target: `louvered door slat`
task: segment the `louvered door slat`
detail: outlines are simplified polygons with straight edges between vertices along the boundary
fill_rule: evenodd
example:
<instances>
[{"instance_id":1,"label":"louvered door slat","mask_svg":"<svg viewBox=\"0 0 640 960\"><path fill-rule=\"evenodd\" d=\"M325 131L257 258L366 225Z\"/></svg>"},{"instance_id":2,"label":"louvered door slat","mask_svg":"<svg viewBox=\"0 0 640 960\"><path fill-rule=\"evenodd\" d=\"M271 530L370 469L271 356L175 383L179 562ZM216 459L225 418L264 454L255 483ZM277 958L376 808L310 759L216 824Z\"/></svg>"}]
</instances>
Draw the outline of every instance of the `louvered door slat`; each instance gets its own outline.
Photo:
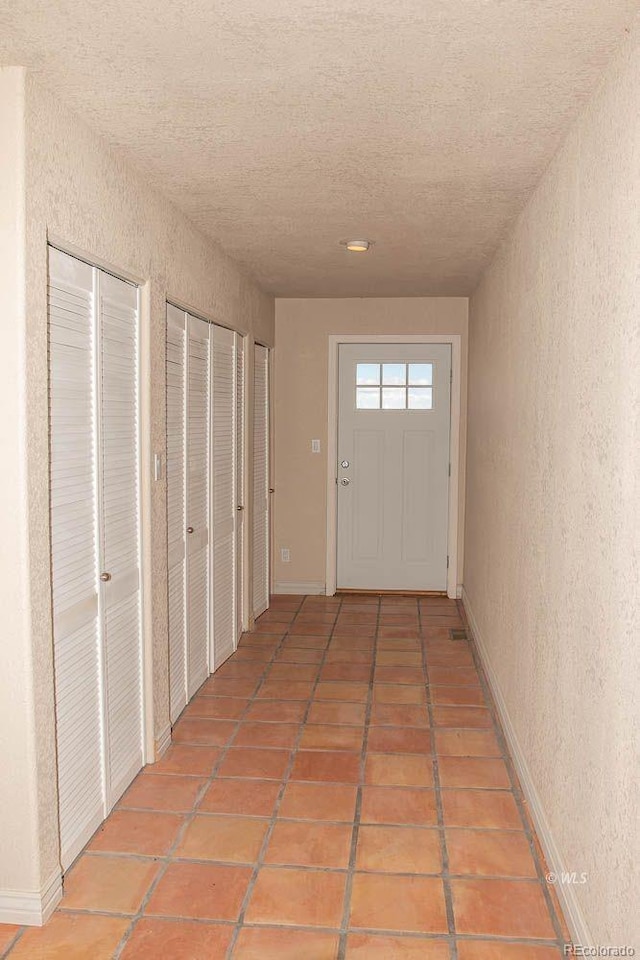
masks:
<instances>
[{"instance_id":1,"label":"louvered door slat","mask_svg":"<svg viewBox=\"0 0 640 960\"><path fill-rule=\"evenodd\" d=\"M170 720L174 723L187 703L187 668L185 586L186 567L185 546L186 517L185 482L186 477L185 400L186 354L185 313L168 303L167 311L166 369L167 437L166 471L167 477L168 571L170 706Z\"/></svg>"},{"instance_id":2,"label":"louvered door slat","mask_svg":"<svg viewBox=\"0 0 640 960\"><path fill-rule=\"evenodd\" d=\"M61 863L68 868L104 817L104 785L103 780L97 570L97 533L95 463L95 318L94 277L92 268L56 250L49 249L50 448L52 572L56 722Z\"/></svg>"},{"instance_id":3,"label":"louvered door slat","mask_svg":"<svg viewBox=\"0 0 640 960\"><path fill-rule=\"evenodd\" d=\"M256 618L267 609L269 604L269 530L270 526L269 509L269 356L267 348L256 344L254 358L254 407L253 430L253 569L252 585L253 613Z\"/></svg>"},{"instance_id":4,"label":"louvered door slat","mask_svg":"<svg viewBox=\"0 0 640 960\"><path fill-rule=\"evenodd\" d=\"M143 764L140 572L138 403L138 291L136 287L110 275L100 273L100 393L102 564L111 578L104 586L104 648L107 732L107 807L112 808Z\"/></svg>"}]
</instances>

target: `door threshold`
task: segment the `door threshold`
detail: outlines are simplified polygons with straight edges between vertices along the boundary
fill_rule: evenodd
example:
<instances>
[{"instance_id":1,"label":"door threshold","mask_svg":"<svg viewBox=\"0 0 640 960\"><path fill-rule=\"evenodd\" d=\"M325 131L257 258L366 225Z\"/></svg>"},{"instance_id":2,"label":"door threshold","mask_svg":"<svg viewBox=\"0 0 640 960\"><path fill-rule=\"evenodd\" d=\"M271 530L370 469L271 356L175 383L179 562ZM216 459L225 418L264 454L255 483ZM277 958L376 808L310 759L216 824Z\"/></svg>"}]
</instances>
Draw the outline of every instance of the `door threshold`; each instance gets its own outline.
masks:
<instances>
[{"instance_id":1,"label":"door threshold","mask_svg":"<svg viewBox=\"0 0 640 960\"><path fill-rule=\"evenodd\" d=\"M409 596L442 597L447 598L447 591L397 590L386 590L346 588L336 588L336 595L343 595L398 596Z\"/></svg>"}]
</instances>

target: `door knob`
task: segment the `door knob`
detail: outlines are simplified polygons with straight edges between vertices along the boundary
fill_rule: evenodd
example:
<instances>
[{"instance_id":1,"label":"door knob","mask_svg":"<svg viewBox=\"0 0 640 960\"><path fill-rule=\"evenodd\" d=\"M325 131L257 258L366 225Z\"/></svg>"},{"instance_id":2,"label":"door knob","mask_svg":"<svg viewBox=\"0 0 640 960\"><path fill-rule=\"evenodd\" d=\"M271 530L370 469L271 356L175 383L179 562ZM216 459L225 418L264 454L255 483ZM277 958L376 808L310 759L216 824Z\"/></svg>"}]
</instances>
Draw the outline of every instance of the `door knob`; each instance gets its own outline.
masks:
<instances>
[{"instance_id":1,"label":"door knob","mask_svg":"<svg viewBox=\"0 0 640 960\"><path fill-rule=\"evenodd\" d=\"M244 510L244 506L242 505L238 505L237 507L237 511L240 512L241 512Z\"/></svg>"},{"instance_id":2,"label":"door knob","mask_svg":"<svg viewBox=\"0 0 640 960\"><path fill-rule=\"evenodd\" d=\"M188 526L190 527L187 527L187 532L188 534L192 534L194 532L194 528L192 526Z\"/></svg>"},{"instance_id":3,"label":"door knob","mask_svg":"<svg viewBox=\"0 0 640 960\"><path fill-rule=\"evenodd\" d=\"M111 581L112 577L112 575L111 574L107 572L103 572L100 576L100 580L103 582L107 582Z\"/></svg>"},{"instance_id":4,"label":"door knob","mask_svg":"<svg viewBox=\"0 0 640 960\"><path fill-rule=\"evenodd\" d=\"M345 460L341 461L341 466L343 469L347 469L350 465L350 463L348 460Z\"/></svg>"},{"instance_id":5,"label":"door knob","mask_svg":"<svg viewBox=\"0 0 640 960\"><path fill-rule=\"evenodd\" d=\"M344 486L348 486L350 483L351 482L349 478L343 477L340 482Z\"/></svg>"}]
</instances>

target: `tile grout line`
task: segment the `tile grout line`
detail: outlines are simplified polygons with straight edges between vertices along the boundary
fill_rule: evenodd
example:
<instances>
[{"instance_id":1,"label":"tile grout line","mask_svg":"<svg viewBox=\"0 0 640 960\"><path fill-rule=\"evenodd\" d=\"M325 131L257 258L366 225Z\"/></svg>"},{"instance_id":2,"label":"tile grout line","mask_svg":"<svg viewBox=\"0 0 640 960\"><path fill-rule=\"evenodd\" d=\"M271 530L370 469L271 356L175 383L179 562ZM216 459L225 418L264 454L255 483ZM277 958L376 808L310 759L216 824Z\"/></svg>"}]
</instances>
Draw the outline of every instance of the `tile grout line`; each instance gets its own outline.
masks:
<instances>
[{"instance_id":1,"label":"tile grout line","mask_svg":"<svg viewBox=\"0 0 640 960\"><path fill-rule=\"evenodd\" d=\"M458 955L457 951L455 919L451 881L449 871L449 857L446 839L442 791L439 768L439 761L436 746L433 704L431 697L431 689L429 679L429 666L427 656L427 639L423 627L422 609L418 600L418 618L423 668L425 677L425 688L430 729L432 762L433 766L434 787L440 842L440 850L442 862L442 868L441 872L449 937L451 938L451 955L450 960L457 960Z\"/></svg>"},{"instance_id":2,"label":"tile grout line","mask_svg":"<svg viewBox=\"0 0 640 960\"><path fill-rule=\"evenodd\" d=\"M542 888L543 895L547 906L552 925L555 931L558 945L562 947L567 943L563 930L562 924L551 895L534 838L534 835L520 785L497 712L493 697L474 640L470 639L469 645L492 720L494 733L498 741L503 759L507 770L511 787L510 792L515 801L535 867L538 881ZM472 639L472 632L467 628L468 636ZM466 614L462 614L462 620L466 622Z\"/></svg>"},{"instance_id":3,"label":"tile grout line","mask_svg":"<svg viewBox=\"0 0 640 960\"><path fill-rule=\"evenodd\" d=\"M497 937L489 934L457 934L457 939L461 942L468 942L520 944L528 946L544 946L558 949L557 940L551 938L504 936ZM353 928L359 934L374 936L393 936L407 941L416 940L427 940L450 945L452 939L449 934L420 931L394 930L369 927ZM321 926L310 927L303 924L272 923L267 921L246 923L243 928L286 931L295 930L303 932L322 932L339 935L341 931L339 927ZM182 915L164 915L158 919L171 923L188 921L202 927L216 927L231 928L236 925L235 921L209 918L186 917ZM62 911L61 913L76 916L115 918L129 920L131 915L113 912L79 909ZM388 874L378 874L384 877Z\"/></svg>"},{"instance_id":4,"label":"tile grout line","mask_svg":"<svg viewBox=\"0 0 640 960\"><path fill-rule=\"evenodd\" d=\"M259 852L253 867L253 872L243 898L240 910L226 955L227 960L231 960L241 932L245 925L245 916L257 882L260 871L264 865L264 859L278 820L278 815L293 768L321 674L333 635L342 603L340 601L331 630L327 637L322 657L317 666L317 674L307 701L307 705L300 723L298 734L290 752L289 761L281 780L281 784L273 811ZM280 650L285 638L289 633L306 601L305 597L278 646L273 657Z\"/></svg>"},{"instance_id":5,"label":"tile grout line","mask_svg":"<svg viewBox=\"0 0 640 960\"><path fill-rule=\"evenodd\" d=\"M366 756L373 702L373 693L377 654L378 633L380 625L381 600L378 596L375 635L373 644L372 657L364 725L360 761L360 776L357 791L349 862L344 894L342 922L337 960L345 960L350 919L353 884L355 877L357 850L361 821L363 787L365 782Z\"/></svg>"},{"instance_id":6,"label":"tile grout line","mask_svg":"<svg viewBox=\"0 0 640 960\"><path fill-rule=\"evenodd\" d=\"M107 858L116 856L136 862L144 862L179 863L239 867L253 866L255 861L234 861L204 857L159 857L131 854L115 854L108 852L91 852L86 855L94 859ZM369 875L392 877L402 877L439 878L442 871L402 870L386 870L367 868L361 868L358 872ZM538 876L520 876L509 874L485 874L479 875L449 872L450 879L463 880L473 878L496 880L516 880L520 883L536 885L540 882ZM272 865L283 871L303 870L318 873L347 875L351 867L337 867L278 863ZM376 823L371 826L403 830L422 830L440 835L443 831L438 828L411 824ZM100 914L110 912L98 909L75 907L59 907L60 912L71 914L77 913ZM291 820L287 818L277 817L279 823L308 823L314 821L304 820ZM350 825L344 821L323 821L322 824L337 826ZM217 918L204 918L206 922L230 922ZM112 915L131 916L114 910ZM520 835L523 831L511 831ZM468 828L449 828L455 830ZM264 820L270 818L254 818Z\"/></svg>"},{"instance_id":7,"label":"tile grout line","mask_svg":"<svg viewBox=\"0 0 640 960\"><path fill-rule=\"evenodd\" d=\"M225 744L221 749L210 774L201 788L192 806L191 810L186 816L168 853L166 861L151 884L137 912L131 919L130 925L123 935L113 954L112 960L119 960L137 925L144 915L145 910L152 896L174 860L174 854L185 835L188 828L195 818L206 793L217 776L218 771L237 735L241 724L255 697L256 692L260 688L280 646L283 638L280 638L270 660L266 662L262 673L256 681L253 692L240 716L235 723L235 729ZM203 684L190 700L194 700L200 693ZM203 683L207 683L216 673L212 673Z\"/></svg>"},{"instance_id":8,"label":"tile grout line","mask_svg":"<svg viewBox=\"0 0 640 960\"><path fill-rule=\"evenodd\" d=\"M158 855L121 851L99 850L86 850L85 855L94 858L116 856L126 859L146 861L151 860L161 861L168 859L168 855ZM497 827L456 825L445 828L450 831L509 833L519 835L525 832L521 827ZM401 829L414 829L440 832L442 828L438 825L399 823L392 821L376 821L375 826L394 827ZM235 818L238 814L213 811L199 811L198 816L214 819ZM283 822L296 823L308 823L310 818L299 816L279 817ZM418 785L410 785L411 790L433 794L433 787L422 787ZM240 814L245 819L262 821L269 818L255 814ZM339 826L349 822L344 820L332 820L323 818L322 823ZM125 807L120 809L130 812L157 813L144 808L135 808ZM185 817L184 811L171 811L160 811L172 816ZM353 784L343 781L329 781L338 786L353 786ZM303 781L318 786L326 785L328 781ZM186 857L173 857L182 861L198 860L202 858ZM225 776L225 781L238 779L244 781L254 779L246 777L229 778ZM380 753L373 751L383 756L398 756L394 753ZM476 788L456 788L455 791L476 790ZM509 794L509 790L496 790L495 793ZM405 754L404 756L417 757L422 754ZM321 754L325 751L315 749L311 752ZM255 749L266 749L283 750L287 748L266 748ZM309 869L340 869L338 868L311 868ZM335 752L352 753L356 751L337 751ZM218 861L228 863L233 861ZM70 910L76 908L61 908ZM431 760L431 753L427 757Z\"/></svg>"},{"instance_id":9,"label":"tile grout line","mask_svg":"<svg viewBox=\"0 0 640 960\"><path fill-rule=\"evenodd\" d=\"M3 960L8 957L13 950L19 943L25 933L29 928L25 926L21 926L12 939L9 944L6 948L1 955L2 959Z\"/></svg>"}]
</instances>

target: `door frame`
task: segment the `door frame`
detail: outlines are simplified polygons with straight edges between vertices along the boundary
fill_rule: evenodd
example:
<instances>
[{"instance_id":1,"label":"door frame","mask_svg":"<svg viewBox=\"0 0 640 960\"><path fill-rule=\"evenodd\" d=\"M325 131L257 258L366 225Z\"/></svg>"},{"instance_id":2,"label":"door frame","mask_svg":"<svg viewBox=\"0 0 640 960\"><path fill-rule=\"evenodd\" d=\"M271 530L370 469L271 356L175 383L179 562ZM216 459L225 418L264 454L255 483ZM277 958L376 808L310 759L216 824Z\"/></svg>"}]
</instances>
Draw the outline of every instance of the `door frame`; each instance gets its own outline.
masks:
<instances>
[{"instance_id":1,"label":"door frame","mask_svg":"<svg viewBox=\"0 0 640 960\"><path fill-rule=\"evenodd\" d=\"M450 344L452 354L451 407L449 461L451 468L449 480L448 554L449 562L447 573L447 596L452 599L457 598L458 564L459 491L462 377L461 360L462 338L460 334L436 335L328 335L328 406L326 556L326 596L335 595L337 580L337 454L339 406L338 401L338 366L339 348L341 344Z\"/></svg>"}]
</instances>

